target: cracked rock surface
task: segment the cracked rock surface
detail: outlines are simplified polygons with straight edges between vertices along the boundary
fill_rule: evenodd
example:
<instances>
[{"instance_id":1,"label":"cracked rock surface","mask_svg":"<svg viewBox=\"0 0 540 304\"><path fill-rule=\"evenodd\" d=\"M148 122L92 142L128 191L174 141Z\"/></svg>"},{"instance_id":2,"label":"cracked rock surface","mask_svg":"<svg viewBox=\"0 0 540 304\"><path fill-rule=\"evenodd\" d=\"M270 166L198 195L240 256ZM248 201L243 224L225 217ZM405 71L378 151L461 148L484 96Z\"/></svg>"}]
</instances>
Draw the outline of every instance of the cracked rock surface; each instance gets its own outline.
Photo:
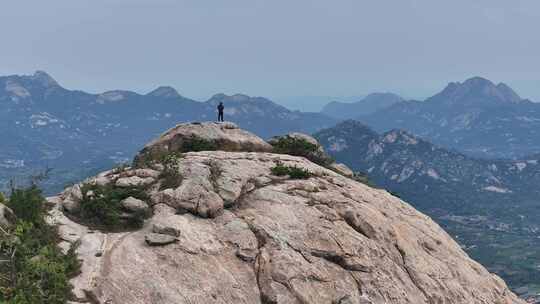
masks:
<instances>
[{"instance_id":1,"label":"cracked rock surface","mask_svg":"<svg viewBox=\"0 0 540 304\"><path fill-rule=\"evenodd\" d=\"M92 291L102 302L123 303L452 303L520 303L501 280L470 259L448 235L429 218L386 192L368 187L297 157L264 153L226 152L189 152L180 162L184 179L178 189L167 189L153 193L154 215L141 231L126 233L90 233L83 228L66 228L78 225L64 218L65 229L72 239L82 239L80 256L84 261L83 274L74 280L76 288ZM288 180L271 176L270 169L278 159L286 165L302 166L316 175L308 180ZM171 236L178 241L162 247L148 247L144 238L150 232ZM220 165L219 177L210 177L210 162ZM93 257L96 250L104 250L101 258Z\"/></svg>"},{"instance_id":2,"label":"cracked rock surface","mask_svg":"<svg viewBox=\"0 0 540 304\"><path fill-rule=\"evenodd\" d=\"M144 304L149 303L250 303L401 304L513 304L524 303L511 292L503 281L469 258L456 242L433 221L404 202L384 191L369 187L298 157L260 152L214 152L188 152L178 162L183 180L176 189L162 189L158 186L148 188L153 215L141 230L121 233L95 232L68 219L59 209L64 203L71 204L77 191L66 190L65 195L49 199L60 206L51 212L51 221L59 225L64 245L77 240L82 241L78 253L83 262L82 274L72 280L79 302L90 302L89 295L102 303ZM311 179L293 180L272 175L270 170L278 161L286 165L302 167L313 173ZM127 169L124 176L159 179L159 172ZM101 183L115 182L119 177L110 172L89 180ZM149 235L154 239L169 240L160 246L150 246L146 243Z\"/></svg>"}]
</instances>

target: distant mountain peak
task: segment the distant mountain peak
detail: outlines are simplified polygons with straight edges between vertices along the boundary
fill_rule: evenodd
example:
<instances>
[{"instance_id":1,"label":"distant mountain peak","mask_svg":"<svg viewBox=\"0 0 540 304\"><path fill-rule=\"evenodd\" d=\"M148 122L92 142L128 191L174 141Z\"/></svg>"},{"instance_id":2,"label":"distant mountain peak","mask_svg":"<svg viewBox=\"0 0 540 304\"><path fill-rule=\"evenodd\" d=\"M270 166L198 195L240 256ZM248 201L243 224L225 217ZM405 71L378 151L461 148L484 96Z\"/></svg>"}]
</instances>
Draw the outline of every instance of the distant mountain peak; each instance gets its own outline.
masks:
<instances>
[{"instance_id":1,"label":"distant mountain peak","mask_svg":"<svg viewBox=\"0 0 540 304\"><path fill-rule=\"evenodd\" d=\"M503 83L499 83L497 86L498 91L509 101L513 103L518 103L522 101L523 99L511 88L507 85Z\"/></svg>"},{"instance_id":2,"label":"distant mountain peak","mask_svg":"<svg viewBox=\"0 0 540 304\"><path fill-rule=\"evenodd\" d=\"M273 102L265 98L261 97L254 97L243 94L239 94L239 93L232 95L228 95L223 93L220 93L213 95L207 102L214 103L224 102L241 103L255 102L260 103L273 103Z\"/></svg>"},{"instance_id":3,"label":"distant mountain peak","mask_svg":"<svg viewBox=\"0 0 540 304\"><path fill-rule=\"evenodd\" d=\"M376 93L372 93L366 96L361 102L365 102L375 98L381 99L379 98L393 98L397 100L402 100L404 99L400 96L396 94L387 92L374 92Z\"/></svg>"},{"instance_id":4,"label":"distant mountain peak","mask_svg":"<svg viewBox=\"0 0 540 304\"><path fill-rule=\"evenodd\" d=\"M409 145L413 145L418 144L419 140L420 141L418 137L402 129L394 129L384 134L383 135L383 142L388 143L403 143Z\"/></svg>"},{"instance_id":5,"label":"distant mountain peak","mask_svg":"<svg viewBox=\"0 0 540 304\"><path fill-rule=\"evenodd\" d=\"M224 99L228 97L229 96L223 93L216 93L218 94L214 94L210 99L211 100L219 100Z\"/></svg>"},{"instance_id":6,"label":"distant mountain peak","mask_svg":"<svg viewBox=\"0 0 540 304\"><path fill-rule=\"evenodd\" d=\"M114 90L112 91L108 91L103 93L98 96L96 101L98 104L102 104L114 102L120 102L126 100L128 100L128 96L135 95L133 92L120 90Z\"/></svg>"},{"instance_id":7,"label":"distant mountain peak","mask_svg":"<svg viewBox=\"0 0 540 304\"><path fill-rule=\"evenodd\" d=\"M0 77L0 81L3 83L3 88L0 88L0 93L5 92L10 95L11 100L18 102L24 99L29 100L52 89L61 88L57 81L47 73L43 71L37 71L32 75L11 75L3 77Z\"/></svg>"},{"instance_id":8,"label":"distant mountain peak","mask_svg":"<svg viewBox=\"0 0 540 304\"><path fill-rule=\"evenodd\" d=\"M172 87L168 86L161 86L146 95L149 96L164 98L177 98L182 96L177 92L177 90Z\"/></svg>"},{"instance_id":9,"label":"distant mountain peak","mask_svg":"<svg viewBox=\"0 0 540 304\"><path fill-rule=\"evenodd\" d=\"M497 103L501 104L508 103L520 103L523 99L507 85L503 83L496 85L491 81L485 78L479 77L472 77L462 83L458 82L449 83L443 91L431 98L437 99L447 104L466 104L489 103Z\"/></svg>"},{"instance_id":10,"label":"distant mountain peak","mask_svg":"<svg viewBox=\"0 0 540 304\"><path fill-rule=\"evenodd\" d=\"M32 80L40 83L43 87L47 88L56 87L60 87L59 83L51 76L46 72L38 70L34 74L31 78Z\"/></svg>"},{"instance_id":11,"label":"distant mountain peak","mask_svg":"<svg viewBox=\"0 0 540 304\"><path fill-rule=\"evenodd\" d=\"M247 101L251 99L251 97L247 95L243 94L235 94L231 96L230 96L233 100L238 101Z\"/></svg>"},{"instance_id":12,"label":"distant mountain peak","mask_svg":"<svg viewBox=\"0 0 540 304\"><path fill-rule=\"evenodd\" d=\"M337 118L344 119L352 119L371 114L375 112L391 106L404 100L402 97L392 93L381 93L377 92L368 95L361 100L353 103L349 103L334 101L329 103L322 109L321 113Z\"/></svg>"},{"instance_id":13,"label":"distant mountain peak","mask_svg":"<svg viewBox=\"0 0 540 304\"><path fill-rule=\"evenodd\" d=\"M240 94L238 93L233 95L229 95L222 93L218 93L211 97L211 100L221 101L226 100L241 102L248 101L252 99L253 98L249 96L244 94Z\"/></svg>"},{"instance_id":14,"label":"distant mountain peak","mask_svg":"<svg viewBox=\"0 0 540 304\"><path fill-rule=\"evenodd\" d=\"M475 86L494 86L494 83L491 81L485 78L479 76L475 76L468 79L463 83L464 85Z\"/></svg>"},{"instance_id":15,"label":"distant mountain peak","mask_svg":"<svg viewBox=\"0 0 540 304\"><path fill-rule=\"evenodd\" d=\"M339 123L334 127L337 128L352 128L363 129L367 129L371 130L368 126L361 122L357 120L352 119L348 119Z\"/></svg>"}]
</instances>

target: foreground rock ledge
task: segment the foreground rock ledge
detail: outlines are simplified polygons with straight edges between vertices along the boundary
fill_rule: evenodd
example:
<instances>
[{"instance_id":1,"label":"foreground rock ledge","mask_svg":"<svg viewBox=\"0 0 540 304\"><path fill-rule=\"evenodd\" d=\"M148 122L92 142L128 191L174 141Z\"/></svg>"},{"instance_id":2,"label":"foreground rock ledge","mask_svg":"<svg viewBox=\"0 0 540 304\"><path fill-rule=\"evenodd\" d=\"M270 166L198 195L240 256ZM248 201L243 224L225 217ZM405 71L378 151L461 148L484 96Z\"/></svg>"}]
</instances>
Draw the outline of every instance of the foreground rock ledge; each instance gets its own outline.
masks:
<instances>
[{"instance_id":1,"label":"foreground rock ledge","mask_svg":"<svg viewBox=\"0 0 540 304\"><path fill-rule=\"evenodd\" d=\"M503 281L472 260L438 225L406 203L384 191L371 188L298 157L265 153L217 152L186 153L180 164L183 181L177 189L149 190L154 214L140 231L121 233L107 233L92 231L66 218L60 210L65 199L72 199L71 195L49 198L59 206L51 212L51 221L57 224L64 240L60 245L66 247L71 242L82 240L78 254L83 261L82 274L72 280L80 303L95 297L100 303L144 304L149 303L360 303L364 304L403 303L501 304L522 303L507 287ZM306 180L292 180L272 176L270 169L277 161L305 168L314 173L314 177ZM161 246L148 246L147 235L156 233L175 237L174 242ZM92 181L102 183L114 178L114 172L100 175ZM143 170L128 170L128 175L149 175ZM204 206L193 197L206 199ZM219 166L218 177L214 166Z\"/></svg>"}]
</instances>

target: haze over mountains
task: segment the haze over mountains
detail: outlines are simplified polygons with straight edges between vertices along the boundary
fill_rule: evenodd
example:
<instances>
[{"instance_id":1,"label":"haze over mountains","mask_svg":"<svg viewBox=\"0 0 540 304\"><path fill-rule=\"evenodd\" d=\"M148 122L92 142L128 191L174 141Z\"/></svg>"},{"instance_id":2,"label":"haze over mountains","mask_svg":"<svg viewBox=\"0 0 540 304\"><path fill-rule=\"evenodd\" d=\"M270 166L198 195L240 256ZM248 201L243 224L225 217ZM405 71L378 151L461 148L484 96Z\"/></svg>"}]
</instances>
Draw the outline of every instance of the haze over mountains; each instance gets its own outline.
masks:
<instances>
[{"instance_id":1,"label":"haze over mountains","mask_svg":"<svg viewBox=\"0 0 540 304\"><path fill-rule=\"evenodd\" d=\"M369 95L357 102L349 103L334 101L328 104L322 109L321 113L328 115L328 116L340 119L348 119L357 118L361 116L369 115L377 111L382 110L388 107L405 100L396 94L388 93L374 93Z\"/></svg>"},{"instance_id":2,"label":"haze over mountains","mask_svg":"<svg viewBox=\"0 0 540 304\"><path fill-rule=\"evenodd\" d=\"M47 166L54 169L53 178L48 181L47 189L58 191L66 183L74 181L112 164L129 160L142 145L179 122L188 121L214 120L216 104L220 101L226 102L226 118L263 137L286 133L292 130L310 133L322 128L334 125L338 121L318 113L306 113L291 111L264 98L239 95L228 96L219 93L203 103L182 96L172 87L161 87L145 95L119 90L111 91L100 94L90 94L82 91L65 89L46 72L38 72L30 76L14 76L0 77L0 127L3 133L3 147L0 153L0 185L6 186L9 179L30 174Z\"/></svg>"},{"instance_id":3,"label":"haze over mountains","mask_svg":"<svg viewBox=\"0 0 540 304\"><path fill-rule=\"evenodd\" d=\"M540 151L540 105L523 99L504 83L496 85L488 80L477 77L461 83L450 83L443 91L424 101L405 101L395 94L372 94L357 103L333 102L327 105L321 113L308 113L290 110L262 97L251 97L239 94L231 96L218 94L203 103L182 96L172 87L160 87L145 95L119 90L97 94L65 89L46 72L38 72L31 76L14 76L0 77L0 114L5 146L0 155L0 167L14 169L47 165L57 168L73 165L84 159L90 171L102 165L104 161L115 162L129 159L142 144L162 131L182 121L213 120L215 105L220 101L226 102L226 117L263 137L267 137L292 131L312 132L331 126L344 119L356 118L378 131L383 132L393 129L403 129L439 145L478 157L501 158L523 157Z\"/></svg>"},{"instance_id":4,"label":"haze over mountains","mask_svg":"<svg viewBox=\"0 0 540 304\"><path fill-rule=\"evenodd\" d=\"M527 155L537 153L540 149L540 105L522 98L509 87L502 83L496 85L487 79L476 77L461 83L457 82L451 83L441 92L423 101L407 101L401 102L359 119L378 131L383 132L392 129L405 129L434 143L461 151L471 156L494 158L506 158L523 157Z\"/></svg>"},{"instance_id":5,"label":"haze over mountains","mask_svg":"<svg viewBox=\"0 0 540 304\"><path fill-rule=\"evenodd\" d=\"M0 77L0 123L4 136L4 147L0 153L0 179L4 185L15 175L27 175L35 169L47 166L55 168L65 179L61 182L53 179L50 183L62 184L82 175L88 175L103 167L129 159L142 144L181 121L214 120L216 103L222 101L226 103L226 118L263 137L295 131L310 133L334 125L343 119L356 118L378 131L383 132L393 129L403 129L441 146L477 157L500 158L522 157L540 152L540 105L523 99L505 84L496 84L477 76L462 83L450 83L443 91L424 101L405 101L399 96L388 93L371 94L357 103L332 102L320 113L309 113L290 110L262 97L251 97L240 94L229 96L219 93L203 103L182 96L172 87L160 87L145 95L119 90L97 94L65 89L53 78L45 72L38 72L33 75ZM83 161L85 165L83 171L63 170L79 164Z\"/></svg>"},{"instance_id":6,"label":"haze over mountains","mask_svg":"<svg viewBox=\"0 0 540 304\"><path fill-rule=\"evenodd\" d=\"M365 96L361 95L357 96L321 96L307 95L301 96L295 95L293 96L272 96L272 100L276 101L277 103L286 107L292 110L297 110L305 112L320 112L327 104L335 101L342 103L353 103L363 99Z\"/></svg>"}]
</instances>

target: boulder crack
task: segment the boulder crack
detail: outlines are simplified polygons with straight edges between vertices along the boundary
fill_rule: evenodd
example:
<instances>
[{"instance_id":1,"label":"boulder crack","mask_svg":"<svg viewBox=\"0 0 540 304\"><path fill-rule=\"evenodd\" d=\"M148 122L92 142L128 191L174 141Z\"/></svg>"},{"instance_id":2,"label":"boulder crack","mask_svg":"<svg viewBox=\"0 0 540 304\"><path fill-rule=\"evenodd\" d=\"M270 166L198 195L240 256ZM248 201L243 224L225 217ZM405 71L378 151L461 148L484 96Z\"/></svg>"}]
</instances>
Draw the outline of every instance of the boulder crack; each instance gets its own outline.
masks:
<instances>
[{"instance_id":1,"label":"boulder crack","mask_svg":"<svg viewBox=\"0 0 540 304\"><path fill-rule=\"evenodd\" d=\"M408 267L406 261L406 254L404 250L397 244L394 245L399 254L401 258L401 261L402 267L405 272L415 287L422 293L424 297L428 302L428 303L432 303L432 302L429 296L425 290L417 281L412 274L411 270Z\"/></svg>"}]
</instances>

